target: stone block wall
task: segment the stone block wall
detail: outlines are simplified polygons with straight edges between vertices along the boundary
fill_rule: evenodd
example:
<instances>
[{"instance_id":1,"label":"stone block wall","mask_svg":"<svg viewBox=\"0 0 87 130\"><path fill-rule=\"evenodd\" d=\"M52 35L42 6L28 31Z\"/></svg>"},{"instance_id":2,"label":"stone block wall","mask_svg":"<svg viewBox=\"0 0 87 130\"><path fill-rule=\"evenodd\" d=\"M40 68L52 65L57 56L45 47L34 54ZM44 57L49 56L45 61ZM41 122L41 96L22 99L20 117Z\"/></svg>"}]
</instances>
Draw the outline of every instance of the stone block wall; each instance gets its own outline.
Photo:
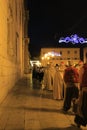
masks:
<instances>
[{"instance_id":1,"label":"stone block wall","mask_svg":"<svg viewBox=\"0 0 87 130\"><path fill-rule=\"evenodd\" d=\"M22 26L22 11L23 7L21 5L23 1L21 0L16 0L16 3L15 0L4 0L0 0L0 103L2 102L5 97L6 97L8 93L15 84L21 77L23 72L22 63L23 65L23 58L22 60L23 54L23 50L22 38L23 40L22 31L23 31ZM10 29L13 30L11 34L10 38L8 41L9 33L9 28L8 19L10 19L10 18L12 14L13 22L9 25L13 26ZM19 8L19 13L15 12L17 11L16 8ZM17 16L18 23L15 19L17 17L14 15L18 15ZM19 7L20 4L20 9ZM10 3L8 2L10 1ZM10 10L10 14L9 12ZM21 17L20 15L21 13ZM14 22L15 21L17 22ZM20 28L17 28L18 27ZM19 29L21 30L18 30Z\"/></svg>"}]
</instances>

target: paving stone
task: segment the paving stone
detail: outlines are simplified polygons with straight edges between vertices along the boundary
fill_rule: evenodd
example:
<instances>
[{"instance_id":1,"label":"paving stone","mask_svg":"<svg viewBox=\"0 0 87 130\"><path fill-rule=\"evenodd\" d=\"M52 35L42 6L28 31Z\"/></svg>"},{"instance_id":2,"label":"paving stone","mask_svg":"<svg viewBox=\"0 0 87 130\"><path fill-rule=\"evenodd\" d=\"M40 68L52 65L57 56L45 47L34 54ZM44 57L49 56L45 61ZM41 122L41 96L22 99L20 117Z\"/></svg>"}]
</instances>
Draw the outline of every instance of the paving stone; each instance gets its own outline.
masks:
<instances>
[{"instance_id":1,"label":"paving stone","mask_svg":"<svg viewBox=\"0 0 87 130\"><path fill-rule=\"evenodd\" d=\"M27 85L26 81L22 82L20 81L19 83L15 85L15 86L12 90L7 97L0 106L0 130L78 130L78 128L71 124L74 124L74 116L72 113L72 109L66 114L63 113L62 108L63 104L63 100L59 101L57 100L53 100L52 95L53 95L51 90L50 92L46 90L43 91L39 89L36 89L32 88L31 90L31 85L29 88L29 84ZM82 130L87 130L87 127L82 127L81 126Z\"/></svg>"}]
</instances>

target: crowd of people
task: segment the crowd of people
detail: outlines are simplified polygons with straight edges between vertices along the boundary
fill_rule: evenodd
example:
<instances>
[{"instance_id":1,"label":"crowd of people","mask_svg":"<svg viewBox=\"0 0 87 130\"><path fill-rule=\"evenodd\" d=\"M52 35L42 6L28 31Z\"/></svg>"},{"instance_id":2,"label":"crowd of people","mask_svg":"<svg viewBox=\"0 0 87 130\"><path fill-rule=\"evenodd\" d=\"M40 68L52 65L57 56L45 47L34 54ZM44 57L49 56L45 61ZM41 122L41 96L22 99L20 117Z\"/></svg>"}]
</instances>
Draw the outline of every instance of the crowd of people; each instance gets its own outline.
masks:
<instances>
[{"instance_id":1,"label":"crowd of people","mask_svg":"<svg viewBox=\"0 0 87 130\"><path fill-rule=\"evenodd\" d=\"M57 63L54 67L52 64L47 64L47 66L45 67L39 67L41 68L35 67L33 69L33 78L34 78L38 79L43 89L49 90L53 92L53 99L56 100L63 100L63 106L62 110L67 113L71 106L73 102L73 107L72 111L74 112L75 116L74 121L79 128L81 125L86 126L87 122L87 63L80 62L76 65L73 65L71 61L70 62L69 60L68 65L66 65L63 63L62 62L59 66Z\"/></svg>"}]
</instances>

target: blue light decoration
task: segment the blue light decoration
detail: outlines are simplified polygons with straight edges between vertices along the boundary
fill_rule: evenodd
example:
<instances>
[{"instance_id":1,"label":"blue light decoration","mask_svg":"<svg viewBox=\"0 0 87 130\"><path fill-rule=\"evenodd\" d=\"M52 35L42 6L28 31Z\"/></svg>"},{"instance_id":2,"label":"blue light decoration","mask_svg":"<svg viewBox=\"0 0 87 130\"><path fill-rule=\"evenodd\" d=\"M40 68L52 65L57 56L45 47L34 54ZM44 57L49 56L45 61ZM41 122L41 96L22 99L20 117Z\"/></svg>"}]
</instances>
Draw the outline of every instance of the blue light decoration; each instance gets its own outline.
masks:
<instances>
[{"instance_id":1,"label":"blue light decoration","mask_svg":"<svg viewBox=\"0 0 87 130\"><path fill-rule=\"evenodd\" d=\"M78 44L78 43L82 44L87 43L87 38L80 37L76 34L73 35L69 36L71 37L64 37L66 38L62 37L59 39L59 43L65 42L66 43L72 42L70 43L74 44Z\"/></svg>"}]
</instances>

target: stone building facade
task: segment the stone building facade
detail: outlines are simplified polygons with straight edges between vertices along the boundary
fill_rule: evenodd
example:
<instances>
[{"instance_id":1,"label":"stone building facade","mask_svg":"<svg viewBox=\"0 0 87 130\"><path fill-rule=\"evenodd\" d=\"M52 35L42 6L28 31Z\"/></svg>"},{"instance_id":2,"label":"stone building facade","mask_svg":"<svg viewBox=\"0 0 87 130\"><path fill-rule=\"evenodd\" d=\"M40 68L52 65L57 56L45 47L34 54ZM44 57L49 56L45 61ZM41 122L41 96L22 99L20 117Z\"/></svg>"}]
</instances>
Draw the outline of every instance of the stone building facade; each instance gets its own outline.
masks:
<instances>
[{"instance_id":1,"label":"stone building facade","mask_svg":"<svg viewBox=\"0 0 87 130\"><path fill-rule=\"evenodd\" d=\"M84 56L83 62L86 63L87 63L87 47L84 47L83 50L83 58Z\"/></svg>"},{"instance_id":2,"label":"stone building facade","mask_svg":"<svg viewBox=\"0 0 87 130\"><path fill-rule=\"evenodd\" d=\"M11 89L20 78L23 77L24 73L24 51L25 46L24 29L24 17L25 13L24 8L24 0L0 0L0 102L2 102L2 101L6 96Z\"/></svg>"},{"instance_id":3,"label":"stone building facade","mask_svg":"<svg viewBox=\"0 0 87 130\"><path fill-rule=\"evenodd\" d=\"M68 61L72 61L72 64L77 64L79 62L80 58L80 48L41 48L41 54L40 52L41 62L43 66L46 66L48 64L52 63L55 67L56 64L61 64L61 62L64 62L64 64L68 64ZM57 54L54 56L50 56L44 57L45 54L49 53L49 52L53 54Z\"/></svg>"}]
</instances>

